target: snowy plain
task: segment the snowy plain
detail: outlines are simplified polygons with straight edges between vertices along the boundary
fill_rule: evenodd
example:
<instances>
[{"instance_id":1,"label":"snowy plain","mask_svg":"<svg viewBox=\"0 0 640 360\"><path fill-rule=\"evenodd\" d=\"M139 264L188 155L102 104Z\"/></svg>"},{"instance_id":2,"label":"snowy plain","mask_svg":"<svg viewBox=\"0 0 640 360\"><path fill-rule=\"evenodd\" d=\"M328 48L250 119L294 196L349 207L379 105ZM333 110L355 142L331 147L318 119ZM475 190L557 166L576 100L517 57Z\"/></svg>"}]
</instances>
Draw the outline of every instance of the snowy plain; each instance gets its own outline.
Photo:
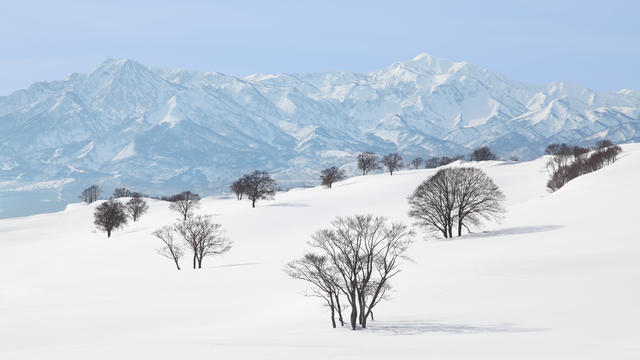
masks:
<instances>
[{"instance_id":1,"label":"snowy plain","mask_svg":"<svg viewBox=\"0 0 640 360\"><path fill-rule=\"evenodd\" d=\"M546 192L545 158L527 162L488 162L463 164L483 168L505 192L507 212L500 223L488 223L480 230L452 240L436 239L420 229L402 272L393 282L392 300L380 304L369 330L331 329L328 314L317 298L304 297L305 283L290 280L282 270L287 262L302 255L312 232L327 227L334 216L370 213L409 223L406 197L435 170L412 170L350 178L329 189L318 187L279 192L273 201L260 201L253 210L249 202L226 198L204 198L197 213L212 215L227 231L235 246L225 256L205 259L203 270L191 270L186 256L182 261L183 271L176 271L171 261L155 254L160 242L150 234L160 226L173 223L178 215L170 211L166 202L150 201L151 209L141 220L113 233L111 238L93 228L92 214L96 205L72 204L61 212L0 220L0 359L347 359L640 359L640 237L637 232L640 198L640 144L626 144L617 163L576 179L555 193Z\"/></svg>"}]
</instances>

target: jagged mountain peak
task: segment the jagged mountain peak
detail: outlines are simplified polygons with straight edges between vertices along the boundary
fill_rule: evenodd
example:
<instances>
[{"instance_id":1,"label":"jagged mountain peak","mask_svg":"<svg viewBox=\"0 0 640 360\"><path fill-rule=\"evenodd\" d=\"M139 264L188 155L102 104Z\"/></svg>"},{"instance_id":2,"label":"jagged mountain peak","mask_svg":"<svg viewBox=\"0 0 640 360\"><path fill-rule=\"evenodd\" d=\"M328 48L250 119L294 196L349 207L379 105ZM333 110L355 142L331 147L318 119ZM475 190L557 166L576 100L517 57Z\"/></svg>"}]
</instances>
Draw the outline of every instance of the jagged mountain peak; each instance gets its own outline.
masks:
<instances>
[{"instance_id":1,"label":"jagged mountain peak","mask_svg":"<svg viewBox=\"0 0 640 360\"><path fill-rule=\"evenodd\" d=\"M632 90L603 94L573 84L557 83L534 85L516 81L465 62L458 62L421 54L410 60L368 73L344 72L250 75L243 79L221 73L149 67L129 59L108 59L87 74L73 74L63 81L39 83L0 99L0 167L7 170L0 173L0 186L0 193L35 184L63 184L50 187L56 202L77 197L76 192L92 182L106 187L122 185L150 193L166 193L188 189L209 193L227 189L229 181L247 171L257 168L272 171L284 187L315 183L319 168L335 165L348 165L359 151L391 152L399 150L404 158L450 155L470 152L476 146L488 145L503 158L514 155L522 159L537 157L549 142L568 142L587 145L603 137L619 142L640 138L640 95Z\"/></svg>"}]
</instances>

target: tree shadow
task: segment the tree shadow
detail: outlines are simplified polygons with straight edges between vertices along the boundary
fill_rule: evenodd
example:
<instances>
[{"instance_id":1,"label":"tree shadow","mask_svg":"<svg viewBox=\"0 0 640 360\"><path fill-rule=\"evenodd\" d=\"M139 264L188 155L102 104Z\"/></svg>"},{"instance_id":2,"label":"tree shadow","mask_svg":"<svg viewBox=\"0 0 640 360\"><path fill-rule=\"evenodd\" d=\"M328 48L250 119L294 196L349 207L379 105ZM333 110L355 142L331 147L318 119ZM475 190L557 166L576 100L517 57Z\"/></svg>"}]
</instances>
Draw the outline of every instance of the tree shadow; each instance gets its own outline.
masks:
<instances>
[{"instance_id":1,"label":"tree shadow","mask_svg":"<svg viewBox=\"0 0 640 360\"><path fill-rule=\"evenodd\" d=\"M246 266L257 265L262 264L259 262L249 262L245 263L241 263L231 264L212 266L215 268L232 267Z\"/></svg>"},{"instance_id":2,"label":"tree shadow","mask_svg":"<svg viewBox=\"0 0 640 360\"><path fill-rule=\"evenodd\" d=\"M527 328L519 327L514 324L508 323L502 323L483 325L459 324L446 324L429 321L408 321L386 322L376 322L370 322L368 327L369 331L391 335L415 335L427 333L473 334L476 333L509 333L526 332L545 331L548 329L536 328Z\"/></svg>"},{"instance_id":3,"label":"tree shadow","mask_svg":"<svg viewBox=\"0 0 640 360\"><path fill-rule=\"evenodd\" d=\"M546 232L555 230L560 229L566 227L563 225L542 225L538 226L521 226L488 231L484 231L479 233L471 233L464 236L468 238L479 238L492 237L513 235Z\"/></svg>"},{"instance_id":4,"label":"tree shadow","mask_svg":"<svg viewBox=\"0 0 640 360\"><path fill-rule=\"evenodd\" d=\"M309 205L301 203L277 203L273 204L269 204L265 206L272 207L310 207Z\"/></svg>"}]
</instances>

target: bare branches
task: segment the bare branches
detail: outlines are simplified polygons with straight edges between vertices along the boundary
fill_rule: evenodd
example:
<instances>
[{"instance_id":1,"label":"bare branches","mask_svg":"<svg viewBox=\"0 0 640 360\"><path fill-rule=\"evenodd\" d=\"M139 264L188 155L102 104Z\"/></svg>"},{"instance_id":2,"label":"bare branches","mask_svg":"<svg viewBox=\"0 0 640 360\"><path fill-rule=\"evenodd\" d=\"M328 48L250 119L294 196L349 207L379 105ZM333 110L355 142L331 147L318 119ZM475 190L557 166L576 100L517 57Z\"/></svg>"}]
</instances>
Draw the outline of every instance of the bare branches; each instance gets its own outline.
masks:
<instances>
[{"instance_id":1,"label":"bare branches","mask_svg":"<svg viewBox=\"0 0 640 360\"><path fill-rule=\"evenodd\" d=\"M501 204L504 199L504 195L495 184L482 170L475 168L446 168L439 171L420 185L409 198L410 209L409 215L415 219L418 225L436 230L442 233L445 238L453 237L453 226L457 222L458 236L461 236L463 227L468 228L469 223L476 225L482 220L498 217L504 210Z\"/></svg>"},{"instance_id":2,"label":"bare branches","mask_svg":"<svg viewBox=\"0 0 640 360\"><path fill-rule=\"evenodd\" d=\"M135 194L125 205L127 211L134 221L135 222L145 213L148 211L149 207L145 200L138 194Z\"/></svg>"},{"instance_id":3,"label":"bare branches","mask_svg":"<svg viewBox=\"0 0 640 360\"><path fill-rule=\"evenodd\" d=\"M322 185L328 187L326 188L331 188L333 183L343 180L345 177L345 171L335 166L321 170L321 177L320 177Z\"/></svg>"},{"instance_id":4,"label":"bare branches","mask_svg":"<svg viewBox=\"0 0 640 360\"><path fill-rule=\"evenodd\" d=\"M292 277L304 280L314 285L317 292L330 304L332 297L338 305L342 295L346 296L351 309L350 324L353 330L359 324L365 328L375 306L382 300L390 287L388 281L400 272L400 260L405 258L406 251L412 243L413 234L405 225L398 223L387 224L385 217L375 217L371 215L356 215L351 217L339 217L332 221L332 228L320 230L313 235L309 244L323 255L317 255L310 253L288 265L287 271Z\"/></svg>"},{"instance_id":5,"label":"bare branches","mask_svg":"<svg viewBox=\"0 0 640 360\"><path fill-rule=\"evenodd\" d=\"M230 250L232 243L224 234L223 230L220 224L213 223L208 216L199 215L191 217L184 221L175 224L173 228L182 238L186 247L193 253L193 268L201 268L204 257L214 255L220 255Z\"/></svg>"},{"instance_id":6,"label":"bare branches","mask_svg":"<svg viewBox=\"0 0 640 360\"><path fill-rule=\"evenodd\" d=\"M94 224L103 231L107 232L108 237L110 237L112 231L126 225L127 221L127 217L125 213L124 206L118 201L111 199L104 202L97 207L94 213Z\"/></svg>"},{"instance_id":7,"label":"bare branches","mask_svg":"<svg viewBox=\"0 0 640 360\"><path fill-rule=\"evenodd\" d=\"M245 175L237 181L238 185L241 189L242 194L246 195L248 199L252 202L252 207L255 208L255 204L257 200L262 200L273 199L277 188L276 182L271 177L268 172L255 170L254 172ZM239 199L242 198L240 194Z\"/></svg>"},{"instance_id":8,"label":"bare branches","mask_svg":"<svg viewBox=\"0 0 640 360\"><path fill-rule=\"evenodd\" d=\"M175 239L175 234L173 228L170 226L165 226L153 232L153 235L160 239L163 243L165 245L157 250L158 254L173 260L177 268L177 270L181 270L179 263L179 259L183 256L183 252L181 247L177 243Z\"/></svg>"},{"instance_id":9,"label":"bare branches","mask_svg":"<svg viewBox=\"0 0 640 360\"><path fill-rule=\"evenodd\" d=\"M357 155L357 167L362 171L362 175L367 175L370 171L375 170L379 168L378 162L378 158L376 154L372 152L364 152Z\"/></svg>"},{"instance_id":10,"label":"bare branches","mask_svg":"<svg viewBox=\"0 0 640 360\"><path fill-rule=\"evenodd\" d=\"M194 210L199 207L200 196L198 194L186 191L179 194L172 196L170 200L172 202L169 208L181 214L184 221L193 215Z\"/></svg>"},{"instance_id":11,"label":"bare branches","mask_svg":"<svg viewBox=\"0 0 640 360\"><path fill-rule=\"evenodd\" d=\"M393 175L393 172L398 169L402 167L403 163L402 157L397 153L392 153L385 155L382 160L382 163L387 169L390 173L390 175Z\"/></svg>"}]
</instances>

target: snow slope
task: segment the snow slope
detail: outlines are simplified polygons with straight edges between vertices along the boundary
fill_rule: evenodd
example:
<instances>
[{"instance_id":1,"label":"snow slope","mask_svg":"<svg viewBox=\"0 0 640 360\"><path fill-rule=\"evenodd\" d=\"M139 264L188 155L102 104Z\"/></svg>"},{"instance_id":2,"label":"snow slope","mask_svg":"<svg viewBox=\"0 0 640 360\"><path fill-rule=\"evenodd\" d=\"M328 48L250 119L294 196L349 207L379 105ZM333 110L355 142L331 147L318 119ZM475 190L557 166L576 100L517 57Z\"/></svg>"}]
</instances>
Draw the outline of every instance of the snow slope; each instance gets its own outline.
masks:
<instances>
[{"instance_id":1,"label":"snow slope","mask_svg":"<svg viewBox=\"0 0 640 360\"><path fill-rule=\"evenodd\" d=\"M188 359L339 359L356 358L379 359L636 359L640 357L640 245L637 234L637 205L640 201L640 144L627 144L617 163L574 180L552 195L545 191L545 159L517 163L495 162L464 164L481 167L497 182L506 195L508 212L501 224L487 224L485 230L448 241L428 238L422 230L409 254L413 260L394 281L393 300L380 305L369 330L331 329L326 312L316 299L302 296L306 285L289 279L282 270L285 263L302 254L311 233L326 226L334 216L368 212L408 222L406 196L435 170L411 170L351 178L328 189L317 187L279 193L274 201L263 201L253 210L248 202L224 198L205 198L198 213L209 214L226 228L235 245L224 257L206 259L204 269L176 271L171 261L154 254L159 242L150 235L153 230L176 219L163 202L153 201L149 215L106 238L106 234L95 231L91 223L93 205L71 204L64 211L0 221L0 359L111 359L115 358Z\"/></svg>"},{"instance_id":2,"label":"snow slope","mask_svg":"<svg viewBox=\"0 0 640 360\"><path fill-rule=\"evenodd\" d=\"M38 83L0 99L0 217L8 217L62 209L91 184L100 184L110 193L116 185L155 195L170 194L189 189L209 195L227 190L230 183L244 173L257 169L271 171L284 188L309 185L316 181L320 169L352 163L356 154L363 151L382 153L399 152L406 158L466 154L476 147L487 145L505 159L515 154L521 159L536 159L550 142L562 142L589 145L604 137L619 143L640 139L640 94L629 89L613 93L600 93L573 84L555 83L541 85L521 83L465 62L455 62L422 53L412 60L400 62L369 73L337 72L301 74L254 75L243 79L218 73L154 68L126 59L107 60L88 74L73 74L61 81Z\"/></svg>"}]
</instances>

